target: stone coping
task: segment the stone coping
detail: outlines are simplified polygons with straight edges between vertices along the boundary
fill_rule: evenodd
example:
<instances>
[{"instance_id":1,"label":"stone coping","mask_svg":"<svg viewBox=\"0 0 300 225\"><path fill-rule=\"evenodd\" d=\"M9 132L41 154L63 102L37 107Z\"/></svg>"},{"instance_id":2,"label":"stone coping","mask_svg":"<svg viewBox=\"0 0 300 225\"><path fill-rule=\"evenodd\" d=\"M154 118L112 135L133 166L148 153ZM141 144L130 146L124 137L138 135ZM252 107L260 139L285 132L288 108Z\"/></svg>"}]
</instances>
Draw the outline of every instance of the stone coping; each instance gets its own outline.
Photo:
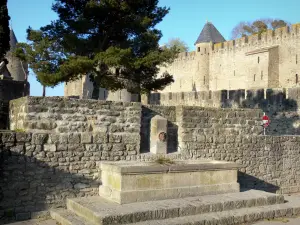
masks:
<instances>
[{"instance_id":1,"label":"stone coping","mask_svg":"<svg viewBox=\"0 0 300 225\"><path fill-rule=\"evenodd\" d=\"M159 164L155 162L147 162L125 161L121 161L113 162L111 161L101 162L100 166L101 170L105 170L122 174L136 174L159 173L171 173L199 171L205 171L228 170L236 170L244 166L242 166L236 163L230 162L210 160L200 159L202 160L175 160L173 164Z\"/></svg>"}]
</instances>

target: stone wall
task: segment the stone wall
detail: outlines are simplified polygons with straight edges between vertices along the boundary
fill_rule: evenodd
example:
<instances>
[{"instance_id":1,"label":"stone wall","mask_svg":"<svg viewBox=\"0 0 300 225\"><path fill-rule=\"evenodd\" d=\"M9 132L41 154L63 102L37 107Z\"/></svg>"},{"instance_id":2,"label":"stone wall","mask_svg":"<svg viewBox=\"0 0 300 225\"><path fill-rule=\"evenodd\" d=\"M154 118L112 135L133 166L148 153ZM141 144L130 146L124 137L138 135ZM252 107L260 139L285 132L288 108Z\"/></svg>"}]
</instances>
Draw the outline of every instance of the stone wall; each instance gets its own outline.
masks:
<instances>
[{"instance_id":1,"label":"stone wall","mask_svg":"<svg viewBox=\"0 0 300 225\"><path fill-rule=\"evenodd\" d=\"M191 92L177 92L155 93L151 93L148 98L148 104L164 105L169 106L183 105L192 106L208 107L225 108L260 108L266 110L292 110L296 109L300 101L300 88L279 88L275 89L251 89L247 90L243 89L233 90L209 91Z\"/></svg>"},{"instance_id":2,"label":"stone wall","mask_svg":"<svg viewBox=\"0 0 300 225\"><path fill-rule=\"evenodd\" d=\"M121 143L126 143L127 140L131 141L140 142L140 133L141 107L140 103L111 102L107 101L87 100L70 99L61 97L49 97L45 98L41 97L24 97L10 102L10 129L15 130L17 129L32 132L61 133L88 133L99 132L107 135L107 138L112 140L117 139ZM133 151L138 151L139 146L135 146Z\"/></svg>"},{"instance_id":3,"label":"stone wall","mask_svg":"<svg viewBox=\"0 0 300 225\"><path fill-rule=\"evenodd\" d=\"M27 83L23 81L5 80L0 80L0 100L5 100L7 101L29 95L30 86L28 82Z\"/></svg>"},{"instance_id":4,"label":"stone wall","mask_svg":"<svg viewBox=\"0 0 300 225\"><path fill-rule=\"evenodd\" d=\"M265 136L259 135L262 131L260 124L260 117L262 112L258 110L228 110L200 110L196 107L178 107L177 114L181 119L178 124L179 130L179 145L182 153L188 155L192 158L205 158L235 162L242 164L245 168L240 169L239 180L242 188L247 189L261 189L267 191L282 193L291 193L300 191L300 175L298 174L300 158L299 156L300 146L300 137L296 136Z\"/></svg>"},{"instance_id":5,"label":"stone wall","mask_svg":"<svg viewBox=\"0 0 300 225\"><path fill-rule=\"evenodd\" d=\"M8 120L9 122L9 102L10 100L19 98L25 96L29 95L30 86L28 82L27 83L23 81L5 80L0 80L0 129L8 129L9 125Z\"/></svg>"},{"instance_id":6,"label":"stone wall","mask_svg":"<svg viewBox=\"0 0 300 225\"><path fill-rule=\"evenodd\" d=\"M262 122L260 118L262 115L262 110L246 110L240 109L236 110L228 109L216 109L210 108L190 107L186 106L184 107L178 106L176 110L177 123L178 127L178 142L180 151L183 152L187 149L187 143L193 143L209 141L220 138L221 141L223 135L232 135L233 137L243 135L261 135L263 131L262 126ZM191 149L195 150L199 149L196 145L190 144ZM208 139L205 139L207 135Z\"/></svg>"},{"instance_id":7,"label":"stone wall","mask_svg":"<svg viewBox=\"0 0 300 225\"><path fill-rule=\"evenodd\" d=\"M178 159L206 158L236 162L246 166L239 171L239 182L243 188L252 188L275 192L290 193L300 191L300 178L298 174L300 158L300 138L296 136L262 136L262 120L263 110L257 109L204 108L189 106L168 106L150 105L142 106L138 103L128 103L70 99L53 97L27 97L11 101L11 128L30 132L9 132L0 134L0 215L15 215L19 218L26 218L30 216L30 212L44 210L50 207L64 206L65 198L79 196L98 195L97 191L101 180L98 169L101 160L150 160L153 156L149 151L150 120L156 115L160 115L168 119L168 153L167 157ZM284 121L296 114L273 115ZM280 121L276 127L280 129ZM294 127L294 122L289 124Z\"/></svg>"},{"instance_id":8,"label":"stone wall","mask_svg":"<svg viewBox=\"0 0 300 225\"><path fill-rule=\"evenodd\" d=\"M221 43L202 43L197 45L195 51L180 53L176 60L169 65L160 69L160 75L167 71L174 76L175 82L165 88L162 92L180 92L204 91L209 90L214 91L226 89L226 90L247 89L270 88L286 88L299 87L300 83L299 79L300 69L300 65L298 61L300 53L300 25L296 24L289 27L284 27L274 30L269 30L263 33L228 41Z\"/></svg>"},{"instance_id":9,"label":"stone wall","mask_svg":"<svg viewBox=\"0 0 300 225\"><path fill-rule=\"evenodd\" d=\"M49 207L53 207L64 206L66 197L98 195L98 188L100 184L99 171L98 172L100 160L131 160L137 153L135 147L139 142L116 138L117 136L108 136L102 133L76 133L62 134L16 133L9 132L0 134L0 216L12 214L16 215L17 219L30 218L30 212L45 210Z\"/></svg>"},{"instance_id":10,"label":"stone wall","mask_svg":"<svg viewBox=\"0 0 300 225\"><path fill-rule=\"evenodd\" d=\"M300 135L300 129L299 108L300 100L300 88L290 88L288 89L270 89L244 90L233 90L229 91L227 90L211 92L193 92L171 93L153 93L147 98L143 98L144 105L148 103L157 105L174 106L182 105L189 106L214 107L215 108L231 108L235 109L239 108L250 109L260 109L268 115L271 121L271 123L267 130L267 134L278 135Z\"/></svg>"},{"instance_id":11,"label":"stone wall","mask_svg":"<svg viewBox=\"0 0 300 225\"><path fill-rule=\"evenodd\" d=\"M227 135L220 137L210 135L193 136L200 139L192 142L186 141L185 144L186 148L185 149L192 157L199 158L205 158L235 162L242 164L246 168L242 168L239 173L239 182L242 189L258 189L266 191L281 193L295 193L300 191L300 176L297 171L299 171L299 164L300 160L299 155L300 147L300 138L297 136L261 136L243 135L239 136Z\"/></svg>"}]
</instances>

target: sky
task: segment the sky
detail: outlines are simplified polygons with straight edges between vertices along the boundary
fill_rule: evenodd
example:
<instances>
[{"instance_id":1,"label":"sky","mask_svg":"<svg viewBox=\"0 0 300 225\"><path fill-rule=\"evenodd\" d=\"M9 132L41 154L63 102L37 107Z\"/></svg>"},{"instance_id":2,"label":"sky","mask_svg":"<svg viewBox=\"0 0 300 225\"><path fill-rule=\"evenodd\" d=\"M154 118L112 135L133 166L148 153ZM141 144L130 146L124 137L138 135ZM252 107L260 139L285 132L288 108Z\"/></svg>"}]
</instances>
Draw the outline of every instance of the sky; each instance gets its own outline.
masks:
<instances>
[{"instance_id":1,"label":"sky","mask_svg":"<svg viewBox=\"0 0 300 225\"><path fill-rule=\"evenodd\" d=\"M180 38L188 44L190 51L194 51L194 44L203 27L207 21L212 22L226 39L230 38L232 28L241 21L251 21L262 18L279 18L287 21L293 24L300 22L300 17L299 12L300 4L300 0L287 0L283 1L275 0L248 0L248 1L234 0L160 0L159 5L170 7L170 12L157 27L161 30L163 35L160 44L164 44L171 38ZM57 15L51 10L52 0L8 0L8 8L11 19L11 24L14 31L19 42L26 42L26 29L30 26L34 29L38 29L42 26L49 24L53 20L57 19ZM42 92L42 86L36 80L34 74L30 73L29 80L31 87L30 94L33 96L41 96ZM63 83L53 88L47 88L46 92L47 96L64 96Z\"/></svg>"}]
</instances>

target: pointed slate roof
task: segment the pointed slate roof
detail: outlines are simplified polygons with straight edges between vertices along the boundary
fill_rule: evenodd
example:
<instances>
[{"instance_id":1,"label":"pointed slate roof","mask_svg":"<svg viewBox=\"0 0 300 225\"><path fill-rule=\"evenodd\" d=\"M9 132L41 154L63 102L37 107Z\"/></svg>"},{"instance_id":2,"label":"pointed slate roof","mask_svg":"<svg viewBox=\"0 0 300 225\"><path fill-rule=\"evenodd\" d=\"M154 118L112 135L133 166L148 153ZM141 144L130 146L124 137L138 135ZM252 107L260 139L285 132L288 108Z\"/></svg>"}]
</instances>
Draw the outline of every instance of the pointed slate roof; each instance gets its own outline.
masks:
<instances>
[{"instance_id":1,"label":"pointed slate roof","mask_svg":"<svg viewBox=\"0 0 300 225\"><path fill-rule=\"evenodd\" d=\"M224 37L221 34L211 22L207 22L201 32L198 38L195 43L195 44L202 43L212 42L215 43L224 42L226 41Z\"/></svg>"},{"instance_id":2,"label":"pointed slate roof","mask_svg":"<svg viewBox=\"0 0 300 225\"><path fill-rule=\"evenodd\" d=\"M17 46L16 45L18 42L14 32L11 28L10 31L10 45L11 49L13 49Z\"/></svg>"}]
</instances>

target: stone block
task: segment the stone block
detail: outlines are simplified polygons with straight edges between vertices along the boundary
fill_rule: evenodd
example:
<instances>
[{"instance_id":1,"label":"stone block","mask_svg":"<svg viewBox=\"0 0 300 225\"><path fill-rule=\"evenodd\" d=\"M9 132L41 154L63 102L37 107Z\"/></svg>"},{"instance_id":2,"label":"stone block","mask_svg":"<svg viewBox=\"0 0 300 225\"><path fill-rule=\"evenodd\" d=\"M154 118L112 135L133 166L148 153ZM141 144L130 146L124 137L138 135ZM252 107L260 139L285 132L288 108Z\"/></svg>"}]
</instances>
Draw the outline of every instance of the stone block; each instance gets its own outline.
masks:
<instances>
[{"instance_id":1,"label":"stone block","mask_svg":"<svg viewBox=\"0 0 300 225\"><path fill-rule=\"evenodd\" d=\"M157 115L151 119L150 138L150 152L154 154L166 154L167 152L167 126L168 122L167 119L162 117L158 115Z\"/></svg>"},{"instance_id":2,"label":"stone block","mask_svg":"<svg viewBox=\"0 0 300 225\"><path fill-rule=\"evenodd\" d=\"M56 145L52 145L54 144L50 145L52 144L47 145L49 144L45 145L44 146L44 151L47 152L55 152L56 150Z\"/></svg>"},{"instance_id":3,"label":"stone block","mask_svg":"<svg viewBox=\"0 0 300 225\"><path fill-rule=\"evenodd\" d=\"M123 135L122 136L122 142L126 144L135 144L140 142L140 134L129 134L131 133Z\"/></svg>"},{"instance_id":4,"label":"stone block","mask_svg":"<svg viewBox=\"0 0 300 225\"><path fill-rule=\"evenodd\" d=\"M175 161L175 163L170 165L163 165L150 162L101 162L101 171L102 185L99 189L99 195L120 204L135 202L177 198L202 195L235 192L239 192L239 185L237 182L237 171L238 165L233 163L205 160L188 160L184 161Z\"/></svg>"},{"instance_id":5,"label":"stone block","mask_svg":"<svg viewBox=\"0 0 300 225\"><path fill-rule=\"evenodd\" d=\"M17 154L17 155L26 153L23 151L25 151L24 144L19 144L15 146L10 148L11 152Z\"/></svg>"},{"instance_id":6,"label":"stone block","mask_svg":"<svg viewBox=\"0 0 300 225\"><path fill-rule=\"evenodd\" d=\"M122 141L123 134L122 136L122 134L112 133L114 134L110 134L109 137L109 143L121 143Z\"/></svg>"},{"instance_id":7,"label":"stone block","mask_svg":"<svg viewBox=\"0 0 300 225\"><path fill-rule=\"evenodd\" d=\"M92 138L93 138L91 133L82 133L81 136L81 143L84 144L88 144L92 143Z\"/></svg>"},{"instance_id":8,"label":"stone block","mask_svg":"<svg viewBox=\"0 0 300 225\"><path fill-rule=\"evenodd\" d=\"M19 221L27 220L31 218L31 216L30 212L25 212L23 213L17 213L16 216L16 220Z\"/></svg>"},{"instance_id":9,"label":"stone block","mask_svg":"<svg viewBox=\"0 0 300 225\"><path fill-rule=\"evenodd\" d=\"M42 145L46 143L48 139L48 134L36 133L35 132L32 136L32 144L35 144Z\"/></svg>"},{"instance_id":10,"label":"stone block","mask_svg":"<svg viewBox=\"0 0 300 225\"><path fill-rule=\"evenodd\" d=\"M77 144L79 144L81 141L81 137L80 133L70 133L68 136L68 143Z\"/></svg>"},{"instance_id":11,"label":"stone block","mask_svg":"<svg viewBox=\"0 0 300 225\"><path fill-rule=\"evenodd\" d=\"M108 141L108 134L105 132L97 132L93 134L93 143L107 143Z\"/></svg>"},{"instance_id":12,"label":"stone block","mask_svg":"<svg viewBox=\"0 0 300 225\"><path fill-rule=\"evenodd\" d=\"M5 143L14 143L16 140L16 133L10 132L6 133L2 133L2 142Z\"/></svg>"},{"instance_id":13,"label":"stone block","mask_svg":"<svg viewBox=\"0 0 300 225\"><path fill-rule=\"evenodd\" d=\"M19 132L17 133L16 134L16 141L19 142L31 142L32 133L31 135L31 133L27 133Z\"/></svg>"}]
</instances>

